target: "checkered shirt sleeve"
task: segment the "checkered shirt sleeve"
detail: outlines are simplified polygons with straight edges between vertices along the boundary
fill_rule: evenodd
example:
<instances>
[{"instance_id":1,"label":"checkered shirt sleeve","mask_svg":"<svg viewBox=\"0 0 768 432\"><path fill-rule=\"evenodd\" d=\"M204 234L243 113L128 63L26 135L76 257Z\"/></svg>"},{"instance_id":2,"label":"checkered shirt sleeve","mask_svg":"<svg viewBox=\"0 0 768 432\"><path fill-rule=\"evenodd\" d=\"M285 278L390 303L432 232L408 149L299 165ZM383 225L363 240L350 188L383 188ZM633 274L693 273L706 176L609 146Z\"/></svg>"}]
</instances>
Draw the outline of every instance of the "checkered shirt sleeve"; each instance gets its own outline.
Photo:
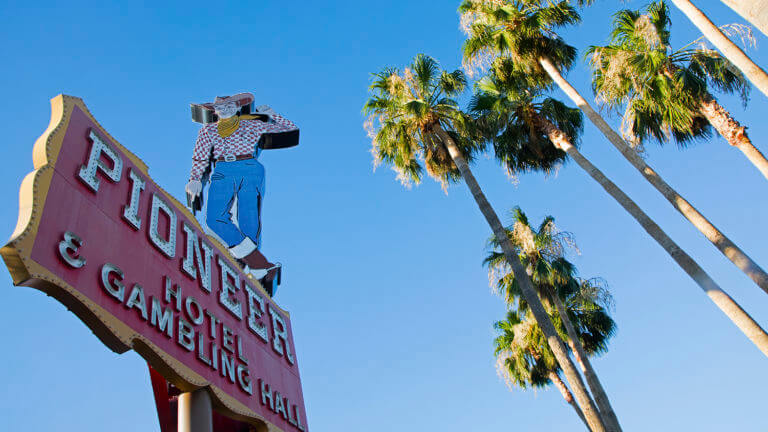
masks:
<instances>
[{"instance_id":1,"label":"checkered shirt sleeve","mask_svg":"<svg viewBox=\"0 0 768 432\"><path fill-rule=\"evenodd\" d=\"M273 123L266 123L268 129L264 132L272 133L285 132L292 131L298 129L296 125L291 121L285 118L279 114L276 113L271 115Z\"/></svg>"},{"instance_id":2,"label":"checkered shirt sleeve","mask_svg":"<svg viewBox=\"0 0 768 432\"><path fill-rule=\"evenodd\" d=\"M211 154L211 150L213 143L212 134L216 132L216 124L212 123L204 126L200 129L193 152L192 165L190 176L190 180L201 180L202 175L210 163L209 159Z\"/></svg>"}]
</instances>

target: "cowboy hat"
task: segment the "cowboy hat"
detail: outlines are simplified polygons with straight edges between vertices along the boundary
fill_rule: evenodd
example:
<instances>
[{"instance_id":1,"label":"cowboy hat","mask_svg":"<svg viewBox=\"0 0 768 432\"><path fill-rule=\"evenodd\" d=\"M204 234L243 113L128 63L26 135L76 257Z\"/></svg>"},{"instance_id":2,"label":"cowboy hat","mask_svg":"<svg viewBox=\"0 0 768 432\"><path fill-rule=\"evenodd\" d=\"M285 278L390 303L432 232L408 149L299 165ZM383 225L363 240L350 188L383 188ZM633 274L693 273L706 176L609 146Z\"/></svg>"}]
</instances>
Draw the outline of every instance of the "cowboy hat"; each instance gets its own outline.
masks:
<instances>
[{"instance_id":1,"label":"cowboy hat","mask_svg":"<svg viewBox=\"0 0 768 432\"><path fill-rule=\"evenodd\" d=\"M199 105L209 110L214 111L214 104L220 104L232 102L236 103L237 106L240 107L247 105L254 101L254 95L250 93L240 93L230 96L217 96L213 102L204 103Z\"/></svg>"}]
</instances>

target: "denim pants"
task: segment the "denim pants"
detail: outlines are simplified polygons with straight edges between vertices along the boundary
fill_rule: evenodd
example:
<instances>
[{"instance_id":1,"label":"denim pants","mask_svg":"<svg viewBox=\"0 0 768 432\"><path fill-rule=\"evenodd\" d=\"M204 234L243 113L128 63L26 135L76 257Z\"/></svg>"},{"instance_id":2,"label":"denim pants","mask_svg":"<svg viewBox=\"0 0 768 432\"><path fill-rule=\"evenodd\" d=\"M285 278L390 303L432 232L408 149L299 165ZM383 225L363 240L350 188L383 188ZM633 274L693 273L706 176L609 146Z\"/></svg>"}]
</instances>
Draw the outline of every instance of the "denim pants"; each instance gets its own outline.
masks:
<instances>
[{"instance_id":1,"label":"denim pants","mask_svg":"<svg viewBox=\"0 0 768 432\"><path fill-rule=\"evenodd\" d=\"M256 158L229 162L217 162L210 177L210 185L208 191L206 219L208 227L230 247L238 245L248 237L259 247L261 246L261 227L260 212L265 189L265 170L263 165Z\"/></svg>"}]
</instances>

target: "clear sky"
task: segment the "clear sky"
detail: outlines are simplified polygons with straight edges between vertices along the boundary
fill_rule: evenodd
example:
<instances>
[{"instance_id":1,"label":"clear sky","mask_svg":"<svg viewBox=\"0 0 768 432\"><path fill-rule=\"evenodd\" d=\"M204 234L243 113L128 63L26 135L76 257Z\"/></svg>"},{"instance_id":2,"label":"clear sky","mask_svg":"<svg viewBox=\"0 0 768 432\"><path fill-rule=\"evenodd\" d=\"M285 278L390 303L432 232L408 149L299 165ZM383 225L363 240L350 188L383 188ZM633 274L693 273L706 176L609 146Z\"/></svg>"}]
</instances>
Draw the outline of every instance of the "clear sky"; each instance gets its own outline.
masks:
<instances>
[{"instance_id":1,"label":"clear sky","mask_svg":"<svg viewBox=\"0 0 768 432\"><path fill-rule=\"evenodd\" d=\"M265 2L2 2L0 17L0 83L6 102L0 108L5 123L2 150L0 230L10 235L16 222L19 184L31 167L32 144L49 123L49 99L60 93L82 97L94 115L113 136L147 162L155 181L182 200L197 126L190 121L188 103L209 101L216 95L248 91L301 126L301 143L297 148L262 153L268 174L264 217L264 254L286 265L278 302L291 312L310 426L312 431L381 431L578 430L583 427L555 389L509 392L494 370L492 323L504 315L503 303L491 293L481 262L490 231L462 183L443 193L434 181L406 191L387 167L373 172L361 111L371 74L388 65L402 66L420 51L436 57L446 69L459 67L461 41L456 1L397 1ZM582 255L573 257L582 277L605 277L615 297L618 331L607 354L593 362L626 431L671 431L768 430L765 408L768 361L724 316L644 231L572 162L553 176L525 175L515 187L491 158L481 158L474 169L492 204L505 219L513 205L520 205L535 223L551 213L560 228L574 233ZM136 353L113 354L63 305L28 287L13 287L6 270L0 271L2 347L0 358L0 430L159 431L146 363ZM649 147L648 160L665 178L757 261L768 267L766 182L738 151L716 138L688 149ZM633 198L764 326L768 326L768 298L682 218L588 123L582 150ZM640 8L645 2L601 1L584 12L584 23L562 33L579 50L606 41L611 15L620 7ZM755 90L746 110L733 96L720 99L748 129L757 146L768 152L768 98ZM678 46L700 35L673 6L673 39ZM719 25L741 20L717 0L696 1ZM568 77L585 95L592 95L584 61ZM748 52L758 63L768 67L768 39L757 32L758 48Z\"/></svg>"}]
</instances>

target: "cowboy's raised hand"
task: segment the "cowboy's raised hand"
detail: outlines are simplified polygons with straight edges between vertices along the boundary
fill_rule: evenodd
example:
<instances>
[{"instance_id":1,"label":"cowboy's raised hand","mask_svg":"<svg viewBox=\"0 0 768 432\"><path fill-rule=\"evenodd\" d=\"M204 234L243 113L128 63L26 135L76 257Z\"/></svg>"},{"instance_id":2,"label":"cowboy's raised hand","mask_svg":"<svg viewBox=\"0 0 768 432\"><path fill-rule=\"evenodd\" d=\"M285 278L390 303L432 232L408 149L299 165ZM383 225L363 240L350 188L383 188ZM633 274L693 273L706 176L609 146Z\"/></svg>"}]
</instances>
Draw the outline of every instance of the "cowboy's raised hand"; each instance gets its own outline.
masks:
<instances>
[{"instance_id":1,"label":"cowboy's raised hand","mask_svg":"<svg viewBox=\"0 0 768 432\"><path fill-rule=\"evenodd\" d=\"M200 195L202 192L202 182L199 180L190 180L187 184L185 188L187 194L191 195L192 197L196 197Z\"/></svg>"},{"instance_id":2,"label":"cowboy's raised hand","mask_svg":"<svg viewBox=\"0 0 768 432\"><path fill-rule=\"evenodd\" d=\"M276 113L272 108L267 105L261 105L256 108L259 113L267 114L272 115L276 114Z\"/></svg>"}]
</instances>

